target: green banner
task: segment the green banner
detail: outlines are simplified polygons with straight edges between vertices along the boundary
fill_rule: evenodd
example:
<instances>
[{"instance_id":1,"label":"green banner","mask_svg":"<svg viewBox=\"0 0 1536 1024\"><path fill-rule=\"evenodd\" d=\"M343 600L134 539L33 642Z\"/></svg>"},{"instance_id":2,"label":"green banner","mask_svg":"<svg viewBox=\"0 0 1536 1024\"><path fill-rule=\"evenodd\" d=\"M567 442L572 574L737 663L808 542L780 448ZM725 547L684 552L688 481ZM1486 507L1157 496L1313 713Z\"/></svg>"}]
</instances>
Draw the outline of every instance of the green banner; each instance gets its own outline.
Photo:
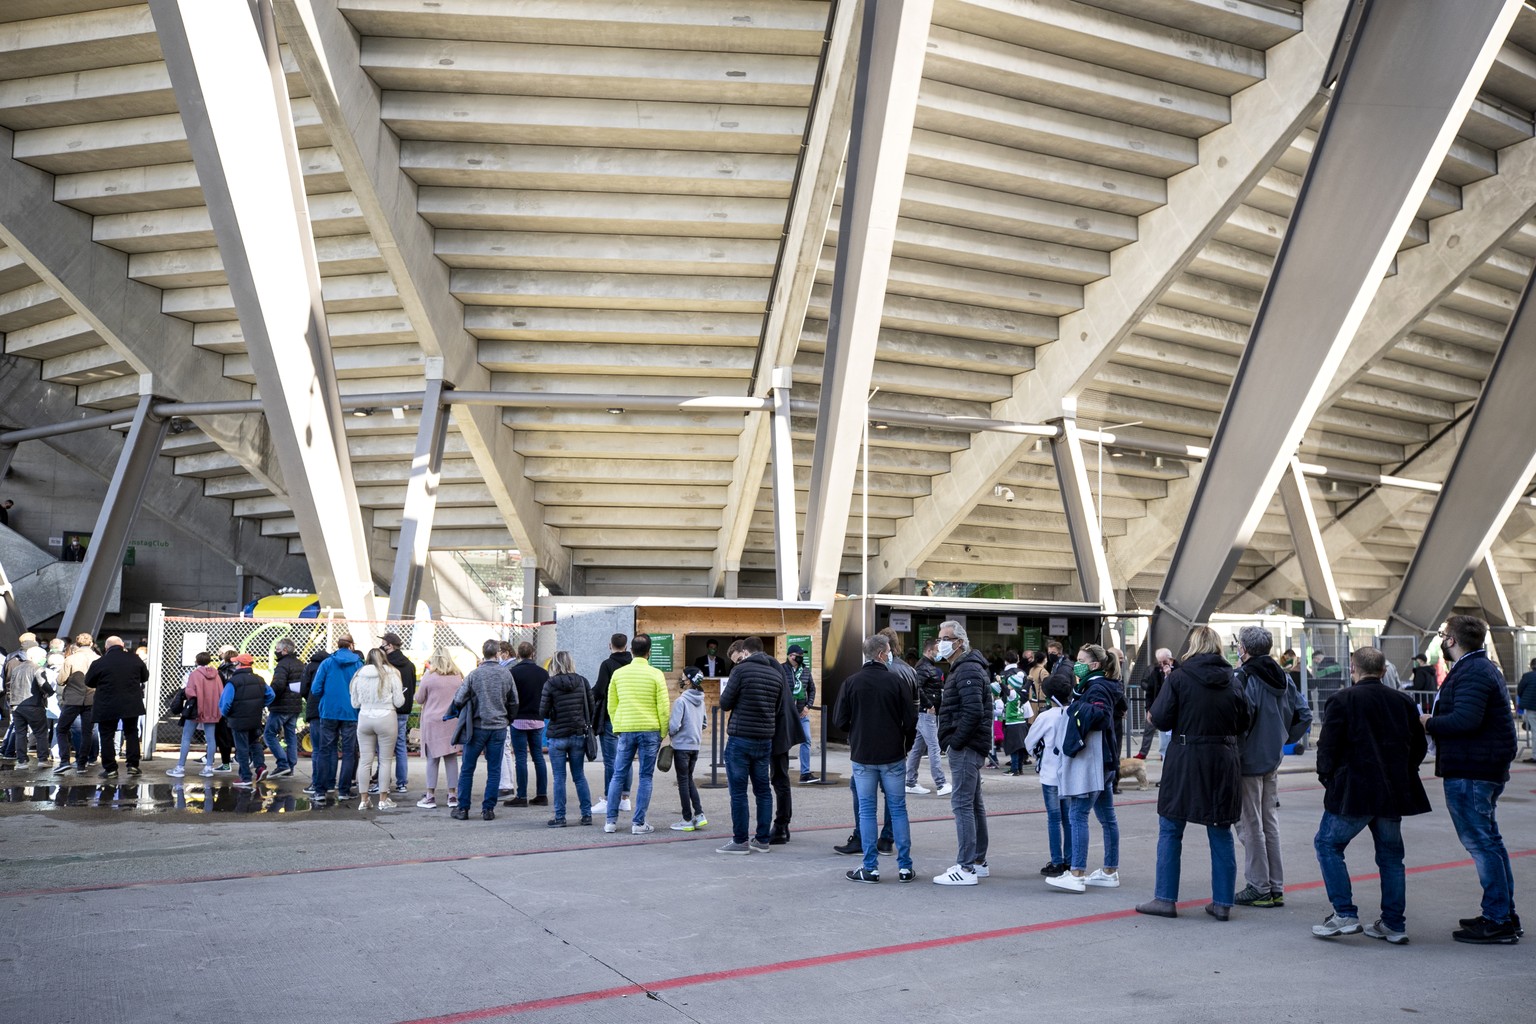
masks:
<instances>
[{"instance_id":1,"label":"green banner","mask_svg":"<svg viewBox=\"0 0 1536 1024\"><path fill-rule=\"evenodd\" d=\"M673 636L669 634L651 634L651 647L649 659L649 665L663 672L671 672L674 668Z\"/></svg>"},{"instance_id":2,"label":"green banner","mask_svg":"<svg viewBox=\"0 0 1536 1024\"><path fill-rule=\"evenodd\" d=\"M812 641L810 635L787 635L786 640L786 653L788 646L798 645L804 653L803 658L803 666L814 671Z\"/></svg>"},{"instance_id":3,"label":"green banner","mask_svg":"<svg viewBox=\"0 0 1536 1024\"><path fill-rule=\"evenodd\" d=\"M919 625L917 631L919 656L921 656L929 640L936 637L938 633L938 627L935 625Z\"/></svg>"},{"instance_id":4,"label":"green banner","mask_svg":"<svg viewBox=\"0 0 1536 1024\"><path fill-rule=\"evenodd\" d=\"M1019 640L1019 648L1020 652L1032 650L1044 654L1044 631L1038 627L1025 627L1021 629Z\"/></svg>"}]
</instances>

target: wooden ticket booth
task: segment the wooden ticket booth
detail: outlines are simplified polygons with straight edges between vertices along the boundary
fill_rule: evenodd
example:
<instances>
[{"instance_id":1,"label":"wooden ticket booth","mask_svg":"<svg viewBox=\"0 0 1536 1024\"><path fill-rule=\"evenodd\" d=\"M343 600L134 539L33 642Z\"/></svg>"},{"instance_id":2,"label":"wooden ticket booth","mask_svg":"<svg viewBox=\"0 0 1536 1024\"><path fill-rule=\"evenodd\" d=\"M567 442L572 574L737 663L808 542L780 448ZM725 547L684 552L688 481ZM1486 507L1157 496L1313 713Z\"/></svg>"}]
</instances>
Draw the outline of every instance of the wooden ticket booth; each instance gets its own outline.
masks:
<instances>
[{"instance_id":1,"label":"wooden ticket booth","mask_svg":"<svg viewBox=\"0 0 1536 1024\"><path fill-rule=\"evenodd\" d=\"M727 665L726 652L733 640L748 636L759 637L768 655L783 664L791 644L801 647L816 684L818 705L822 694L822 608L818 603L661 597L624 599L604 598L555 598L557 649L570 650L578 671L592 680L609 652L611 635L621 633L627 637L646 632L652 639L651 664L665 674L671 698L678 697L683 669L705 655L708 641L715 640L719 661ZM708 722L713 722L724 676L706 676L703 686ZM820 712L810 712L812 739L820 737Z\"/></svg>"}]
</instances>

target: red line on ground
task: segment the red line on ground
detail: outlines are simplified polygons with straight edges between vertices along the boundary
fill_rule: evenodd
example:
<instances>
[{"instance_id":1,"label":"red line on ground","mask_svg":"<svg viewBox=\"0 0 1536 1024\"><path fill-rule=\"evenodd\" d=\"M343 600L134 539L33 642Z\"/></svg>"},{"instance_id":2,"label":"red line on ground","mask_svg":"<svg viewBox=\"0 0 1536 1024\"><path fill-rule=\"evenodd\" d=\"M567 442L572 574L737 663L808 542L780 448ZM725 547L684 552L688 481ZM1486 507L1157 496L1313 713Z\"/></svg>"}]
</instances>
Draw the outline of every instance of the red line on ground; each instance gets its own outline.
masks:
<instances>
[{"instance_id":1,"label":"red line on ground","mask_svg":"<svg viewBox=\"0 0 1536 1024\"><path fill-rule=\"evenodd\" d=\"M747 966L521 1002L399 1022L403 1024L462 1024L550 1009L596 1002L633 995L640 995L894 955L924 951L1131 918L1137 916L1133 908L1086 916L822 955L773 963ZM1470 858L1457 861L1410 867L1406 872L1413 874L1473 866ZM1325 884L1318 880L1287 887L1289 891L1321 888ZM1203 898L1180 901L1180 909L1199 907L1205 902ZM1536 856L1536 849L1509 852L1511 859ZM1375 873L1351 877L1355 883L1377 880Z\"/></svg>"}]
</instances>

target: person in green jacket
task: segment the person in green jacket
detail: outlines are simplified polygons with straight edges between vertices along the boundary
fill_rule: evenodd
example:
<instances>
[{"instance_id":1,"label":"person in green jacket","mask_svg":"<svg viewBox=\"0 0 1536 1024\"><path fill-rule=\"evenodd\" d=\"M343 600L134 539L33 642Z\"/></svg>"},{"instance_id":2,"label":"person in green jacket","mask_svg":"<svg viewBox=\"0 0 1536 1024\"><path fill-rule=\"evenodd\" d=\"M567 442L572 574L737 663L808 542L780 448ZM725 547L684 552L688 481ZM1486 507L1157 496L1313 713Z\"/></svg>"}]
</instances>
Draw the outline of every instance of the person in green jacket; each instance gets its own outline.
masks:
<instances>
[{"instance_id":1,"label":"person in green jacket","mask_svg":"<svg viewBox=\"0 0 1536 1024\"><path fill-rule=\"evenodd\" d=\"M656 831L645 820L652 789L652 778L663 735L670 717L670 703L664 675L648 663L651 641L649 634L637 634L630 643L633 661L613 671L606 697L608 715L617 741L616 764L627 765L638 750L639 756L639 778L633 802L631 834L644 835ZM623 778L621 772L615 772L607 794L605 833L616 833Z\"/></svg>"}]
</instances>

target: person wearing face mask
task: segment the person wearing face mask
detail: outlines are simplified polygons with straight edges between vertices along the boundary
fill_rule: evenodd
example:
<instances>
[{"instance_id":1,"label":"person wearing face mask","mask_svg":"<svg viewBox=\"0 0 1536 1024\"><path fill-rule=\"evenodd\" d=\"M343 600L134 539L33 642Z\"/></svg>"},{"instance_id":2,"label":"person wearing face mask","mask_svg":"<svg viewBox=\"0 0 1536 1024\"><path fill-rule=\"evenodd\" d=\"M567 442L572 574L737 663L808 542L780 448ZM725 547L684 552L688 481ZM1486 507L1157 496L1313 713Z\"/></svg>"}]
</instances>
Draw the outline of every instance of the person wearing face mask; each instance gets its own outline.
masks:
<instances>
[{"instance_id":1,"label":"person wearing face mask","mask_svg":"<svg viewBox=\"0 0 1536 1024\"><path fill-rule=\"evenodd\" d=\"M834 724L848 735L854 782L858 796L859 827L862 839L863 866L845 872L848 880L872 884L880 881L876 836L876 790L883 790L892 819L900 882L911 882L915 877L911 856L910 829L905 803L905 755L916 733L917 709L902 682L888 669L893 655L888 637L877 633L863 641L864 666L843 682L834 711Z\"/></svg>"},{"instance_id":2,"label":"person wearing face mask","mask_svg":"<svg viewBox=\"0 0 1536 1024\"><path fill-rule=\"evenodd\" d=\"M1053 887L1073 893L1085 892L1087 886L1118 888L1119 834L1113 799L1119 744L1117 724L1125 704L1119 681L1119 660L1115 653L1093 643L1080 648L1073 670L1076 698L1067 710L1067 733L1061 746L1065 759L1061 772L1060 795L1066 799L1072 835L1069 871L1045 879ZM1098 818L1103 831L1104 867L1087 874L1089 810Z\"/></svg>"},{"instance_id":3,"label":"person wearing face mask","mask_svg":"<svg viewBox=\"0 0 1536 1024\"><path fill-rule=\"evenodd\" d=\"M804 653L800 645L791 645L788 649L786 661L782 668L791 690L803 740L800 744L799 767L801 784L816 782L819 778L811 772L811 749L812 741L808 708L814 704L816 693L815 684L811 669L804 664Z\"/></svg>"},{"instance_id":4,"label":"person wearing face mask","mask_svg":"<svg viewBox=\"0 0 1536 1024\"><path fill-rule=\"evenodd\" d=\"M1161 648L1156 651L1154 664L1144 683L1145 706L1147 710L1146 719L1147 728L1143 730L1143 738L1139 752L1133 756L1139 759L1145 759L1149 756L1154 737L1161 735L1160 757L1166 758L1170 736L1151 727L1150 710L1158 695L1162 686L1178 663L1168 648Z\"/></svg>"},{"instance_id":5,"label":"person wearing face mask","mask_svg":"<svg viewBox=\"0 0 1536 1024\"><path fill-rule=\"evenodd\" d=\"M958 850L955 865L932 880L939 885L975 885L990 873L987 862L988 835L986 812L980 789L980 769L992 747L992 724L989 665L984 654L969 648L967 632L959 622L950 619L939 624L937 656L950 664L940 704L938 737L941 748L949 750L952 792L950 798L955 818Z\"/></svg>"},{"instance_id":6,"label":"person wearing face mask","mask_svg":"<svg viewBox=\"0 0 1536 1024\"><path fill-rule=\"evenodd\" d=\"M1449 618L1440 634L1442 656L1452 666L1440 689L1431 714L1421 715L1421 722L1435 745L1435 774L1443 779L1446 806L1459 840L1473 860L1483 892L1480 916L1460 920L1461 928L1451 933L1454 941L1473 944L1515 944L1523 932L1515 909L1513 877L1509 857L1496 820L1497 802L1509 778L1509 766L1517 747L1507 688L1498 669L1489 658L1485 646L1488 626L1475 616L1458 615Z\"/></svg>"}]
</instances>

